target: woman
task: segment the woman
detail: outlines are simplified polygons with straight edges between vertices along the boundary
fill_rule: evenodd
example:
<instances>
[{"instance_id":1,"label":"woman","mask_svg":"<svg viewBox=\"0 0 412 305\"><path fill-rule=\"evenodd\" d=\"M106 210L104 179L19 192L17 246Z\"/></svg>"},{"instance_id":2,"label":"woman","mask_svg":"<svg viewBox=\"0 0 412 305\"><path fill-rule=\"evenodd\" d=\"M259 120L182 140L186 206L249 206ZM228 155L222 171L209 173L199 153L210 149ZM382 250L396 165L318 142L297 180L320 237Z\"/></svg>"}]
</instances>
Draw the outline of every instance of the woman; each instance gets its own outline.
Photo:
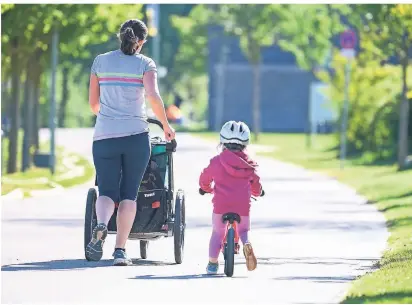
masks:
<instances>
[{"instance_id":1,"label":"woman","mask_svg":"<svg viewBox=\"0 0 412 305\"><path fill-rule=\"evenodd\" d=\"M162 122L166 139L171 141L175 136L175 132L168 122L163 102L158 90L156 66L153 60L139 53L146 41L148 30L145 24L141 20L133 19L125 22L120 29L119 37L121 44L120 49L99 55L95 58L91 70L89 94L89 102L92 110L97 116L93 140L93 157L98 181L99 195L96 204L97 225L93 231L93 236L86 250L86 255L89 260L97 261L101 259L103 254L103 245L107 235L107 225L114 212L115 202L120 202L117 214L117 232L115 250L113 254L115 266L131 265L131 259L127 257L125 246L135 218L137 192L150 156L150 141L145 105L145 94L157 118Z\"/></svg>"}]
</instances>

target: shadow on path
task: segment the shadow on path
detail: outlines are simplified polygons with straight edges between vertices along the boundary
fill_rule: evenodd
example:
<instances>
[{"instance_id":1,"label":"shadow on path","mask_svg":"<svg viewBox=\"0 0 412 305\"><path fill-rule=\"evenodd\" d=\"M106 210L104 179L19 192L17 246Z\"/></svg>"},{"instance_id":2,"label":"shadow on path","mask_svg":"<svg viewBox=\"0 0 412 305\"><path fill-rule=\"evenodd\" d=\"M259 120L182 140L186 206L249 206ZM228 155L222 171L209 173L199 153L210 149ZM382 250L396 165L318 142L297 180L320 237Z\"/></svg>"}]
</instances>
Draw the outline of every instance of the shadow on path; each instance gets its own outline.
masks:
<instances>
[{"instance_id":1,"label":"shadow on path","mask_svg":"<svg viewBox=\"0 0 412 305\"><path fill-rule=\"evenodd\" d=\"M27 263L6 265L2 266L1 270L2 272L17 271L37 271L60 270L76 270L107 267L113 266L113 260L109 259L96 262L90 262L84 259L69 259L67 260L57 260L38 262L33 262ZM148 260L138 259L133 259L133 265L138 266L160 266L175 265L175 263Z\"/></svg>"},{"instance_id":2,"label":"shadow on path","mask_svg":"<svg viewBox=\"0 0 412 305\"><path fill-rule=\"evenodd\" d=\"M289 281L295 281L293 280L302 281L310 281L320 283L344 283L353 281L356 277L354 276L335 276L337 277L331 276L332 277L324 276L291 276L289 277L283 277L273 278L274 280Z\"/></svg>"},{"instance_id":3,"label":"shadow on path","mask_svg":"<svg viewBox=\"0 0 412 305\"><path fill-rule=\"evenodd\" d=\"M50 226L67 227L69 227L67 228L84 226L84 219L78 218L72 218L68 219L60 218L52 218L54 219L48 218L16 218L12 219L6 219L2 220L2 222L7 223L7 222L12 223L17 223L32 224L37 225Z\"/></svg>"},{"instance_id":4,"label":"shadow on path","mask_svg":"<svg viewBox=\"0 0 412 305\"><path fill-rule=\"evenodd\" d=\"M191 274L187 275L174 275L166 276L146 275L142 275L134 277L128 279L147 280L186 280L203 279L222 278L226 278L226 275L222 274L213 275L201 274ZM237 276L235 275L231 278L248 278L244 276Z\"/></svg>"},{"instance_id":5,"label":"shadow on path","mask_svg":"<svg viewBox=\"0 0 412 305\"><path fill-rule=\"evenodd\" d=\"M355 266L359 265L363 261L368 261L372 263L377 262L377 259L367 258L358 258L360 259L352 258L346 258L314 257L303 257L291 258L269 257L257 257L258 265L284 265L291 264L324 265L322 266L329 265L327 266L334 265L348 265ZM240 261L235 261L235 265L245 265L244 260ZM239 256L242 258L243 260L243 256Z\"/></svg>"}]
</instances>

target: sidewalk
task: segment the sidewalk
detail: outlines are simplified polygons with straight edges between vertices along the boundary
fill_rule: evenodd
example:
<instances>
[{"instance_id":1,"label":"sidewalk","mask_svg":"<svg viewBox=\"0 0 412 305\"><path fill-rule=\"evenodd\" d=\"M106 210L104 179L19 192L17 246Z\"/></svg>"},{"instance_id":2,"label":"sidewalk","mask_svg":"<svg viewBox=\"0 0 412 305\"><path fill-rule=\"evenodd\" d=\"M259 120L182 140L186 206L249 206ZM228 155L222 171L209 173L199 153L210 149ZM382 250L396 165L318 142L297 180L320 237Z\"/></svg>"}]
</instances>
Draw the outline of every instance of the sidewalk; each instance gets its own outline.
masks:
<instances>
[{"instance_id":1,"label":"sidewalk","mask_svg":"<svg viewBox=\"0 0 412 305\"><path fill-rule=\"evenodd\" d=\"M154 304L207 304L226 299L228 291L241 292L236 304L313 303L338 303L349 288L353 279L371 270L386 246L387 232L384 219L374 206L368 204L352 190L336 181L305 170L299 167L267 158L258 157L266 196L252 203L250 236L258 261L258 268L253 272L247 272L242 254L235 257L235 271L233 279L222 276L210 277L204 275L208 256L208 247L211 231L211 197L198 195L198 174L216 152L216 145L206 142L187 134L177 134L178 148L174 158L175 178L175 190L182 188L186 195L186 215L185 256L183 264L175 266L173 255L173 238L150 242L148 260L139 260L139 242L130 240L127 245L127 253L134 259L134 266L122 268L111 267L111 256L115 241L114 236L109 236L105 244L103 259L100 263L85 262L83 251L83 236L85 203L88 185L66 190L63 196L41 199L31 198L3 205L2 217L3 229L2 259L3 303L42 302L99 302L128 303L136 298L136 291L145 291L139 295L139 302ZM77 151L90 149L90 138L85 136L86 130L62 136L71 145L70 138L77 142ZM38 247L54 240L54 247ZM196 295L193 291L214 291L206 294ZM105 281L94 281L97 277L111 280ZM223 273L222 257L219 272ZM89 293L98 290L98 295Z\"/></svg>"}]
</instances>

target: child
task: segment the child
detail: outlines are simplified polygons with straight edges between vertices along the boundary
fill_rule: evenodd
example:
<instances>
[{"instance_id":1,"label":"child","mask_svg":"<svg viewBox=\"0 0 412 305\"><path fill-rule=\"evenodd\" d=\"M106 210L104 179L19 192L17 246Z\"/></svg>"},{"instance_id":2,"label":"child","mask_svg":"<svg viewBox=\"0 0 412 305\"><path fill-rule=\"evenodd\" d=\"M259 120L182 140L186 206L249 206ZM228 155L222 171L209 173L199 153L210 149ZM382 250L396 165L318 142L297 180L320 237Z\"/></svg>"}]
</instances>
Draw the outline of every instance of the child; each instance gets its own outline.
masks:
<instances>
[{"instance_id":1,"label":"child","mask_svg":"<svg viewBox=\"0 0 412 305\"><path fill-rule=\"evenodd\" d=\"M202 171L199 181L200 189L205 192L215 194L212 201L214 206L212 218L212 222L213 230L209 246L209 262L207 266L207 274L216 274L218 270L218 259L225 231L225 223L222 222L222 215L229 212L238 213L241 217L241 221L238 226L238 230L243 246L243 252L246 259L247 270L251 271L255 269L257 265L257 261L248 238L248 233L250 229L250 221L249 216L251 195L256 196L260 196L264 194L260 183L260 179L256 172L257 164L249 158L246 152L246 147L249 143L250 130L246 124L242 122L229 121L224 124L220 133L220 144L223 148L221 153L210 160L210 164Z\"/></svg>"}]
</instances>

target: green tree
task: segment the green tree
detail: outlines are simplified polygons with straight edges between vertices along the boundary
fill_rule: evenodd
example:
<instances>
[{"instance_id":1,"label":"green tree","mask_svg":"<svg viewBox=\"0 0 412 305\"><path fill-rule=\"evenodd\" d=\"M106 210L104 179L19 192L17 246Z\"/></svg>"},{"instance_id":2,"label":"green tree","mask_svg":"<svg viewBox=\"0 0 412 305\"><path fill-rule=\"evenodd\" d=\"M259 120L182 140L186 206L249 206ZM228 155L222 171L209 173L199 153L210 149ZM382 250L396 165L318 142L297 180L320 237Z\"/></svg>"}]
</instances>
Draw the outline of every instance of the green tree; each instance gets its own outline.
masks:
<instances>
[{"instance_id":1,"label":"green tree","mask_svg":"<svg viewBox=\"0 0 412 305\"><path fill-rule=\"evenodd\" d=\"M206 65L207 61L208 53L207 45L208 41L208 26L210 22L209 16L210 12L206 5L199 4L193 7L188 16L174 14L170 18L171 24L178 34L179 42L178 50L174 58L173 68L170 69L167 77L168 83L172 83L175 90L184 101L188 101L187 106L181 110L187 110L192 118L198 122L203 121L207 113L207 69Z\"/></svg>"},{"instance_id":2,"label":"green tree","mask_svg":"<svg viewBox=\"0 0 412 305\"><path fill-rule=\"evenodd\" d=\"M253 96L252 100L253 130L255 137L257 141L260 131L260 75L261 53L261 48L265 46L270 46L275 42L275 38L282 30L278 21L282 15L284 7L277 5L258 5L252 4L248 5L236 4L224 5L215 6L210 15L213 22L222 26L227 34L235 36L239 38L241 50L248 60L252 67L253 81Z\"/></svg>"},{"instance_id":3,"label":"green tree","mask_svg":"<svg viewBox=\"0 0 412 305\"><path fill-rule=\"evenodd\" d=\"M408 152L408 134L409 108L409 102L407 96L409 89L407 80L409 56L408 55L412 41L412 5L402 4L385 4L383 5L358 5L354 6L354 13L351 17L351 22L357 26L361 33L362 37L362 45L365 45L365 50L371 59L388 60L394 55L398 58L401 67L402 83L402 90L398 108L399 108L398 146L397 159L399 169L405 169Z\"/></svg>"},{"instance_id":4,"label":"green tree","mask_svg":"<svg viewBox=\"0 0 412 305\"><path fill-rule=\"evenodd\" d=\"M333 38L345 29L340 19L342 15L347 15L350 11L349 5L331 4L317 4L305 5L283 4L283 8L278 22L279 26L282 30L277 37L277 44L285 51L291 52L295 56L298 66L315 74L320 69L326 67L328 61L333 53ZM308 112L307 141L307 145L311 147L311 137L309 134L311 124L310 117L311 112L310 108Z\"/></svg>"},{"instance_id":5,"label":"green tree","mask_svg":"<svg viewBox=\"0 0 412 305\"><path fill-rule=\"evenodd\" d=\"M177 63L176 58L181 42L179 34L179 29L173 26L173 18L176 16L187 16L196 5L192 4L175 4L171 5L167 4L162 4L160 7L160 15L158 36L160 34L160 48L161 52L160 56L160 60L157 65L166 67L168 71L167 77L162 79L161 82L165 91L168 92L174 91L176 81L180 78L181 74L176 72L180 70L176 63ZM150 41L149 39L148 47L150 48ZM148 50L146 46L144 50Z\"/></svg>"},{"instance_id":6,"label":"green tree","mask_svg":"<svg viewBox=\"0 0 412 305\"><path fill-rule=\"evenodd\" d=\"M198 76L202 75L206 72L207 46L208 37L207 36L207 27L210 21L209 16L210 12L206 5L201 5L201 4L194 7L188 16L183 16L175 15L171 16L171 22L173 26L177 31L180 42L179 48L175 58L174 68L170 73L178 79L185 74L191 76Z\"/></svg>"},{"instance_id":7,"label":"green tree","mask_svg":"<svg viewBox=\"0 0 412 305\"><path fill-rule=\"evenodd\" d=\"M349 115L349 121L347 133L348 145L348 154L371 153L374 159L385 159L392 158L395 152L393 147L396 147L396 130L393 130L392 124L396 121L396 103L402 91L401 67L392 65L381 65L380 61L376 60L365 60L366 54L361 53L358 57L351 62L351 84L349 90L349 98L350 102ZM325 71L319 72L318 75L322 81L329 84L329 95L333 103L334 108L338 110L342 108L344 97L344 67L346 60L335 50L332 62L332 68L336 72L332 75ZM412 77L408 77L408 85L412 85Z\"/></svg>"},{"instance_id":8,"label":"green tree","mask_svg":"<svg viewBox=\"0 0 412 305\"><path fill-rule=\"evenodd\" d=\"M298 65L305 70L312 70L325 65L327 59L332 52L333 46L333 38L345 29L340 19L343 16L349 14L351 10L348 5L334 4L299 5L286 4L281 11L280 18L278 22L282 29L277 38L278 45L284 50L294 54Z\"/></svg>"},{"instance_id":9,"label":"green tree","mask_svg":"<svg viewBox=\"0 0 412 305\"><path fill-rule=\"evenodd\" d=\"M12 123L10 137L8 168L8 172L16 172L17 133L20 125L19 118L19 85L24 75L30 75L34 83L34 100L33 111L38 111L39 106L36 92L41 92L36 86L40 84L41 74L49 69L50 55L48 46L50 45L52 29L56 26L60 35L60 41L59 48L63 62L70 62L74 58L87 58L91 56L85 47L91 44L97 44L108 40L111 34L115 32L119 26L118 21L133 18L139 17L141 5L109 5L105 4L91 5L66 4L50 5L38 4L32 5L26 4L20 5L2 5L2 45L2 62L6 79L11 75L12 83L10 106L10 116ZM28 74L23 72L29 63L33 63L34 69ZM34 133L38 132L37 119L33 120ZM38 119L38 112L33 115ZM32 109L27 105L26 109Z\"/></svg>"},{"instance_id":10,"label":"green tree","mask_svg":"<svg viewBox=\"0 0 412 305\"><path fill-rule=\"evenodd\" d=\"M86 5L87 9L83 9L85 5L74 5L67 24L60 32L61 39L60 48L61 53L60 58L60 67L62 71L62 95L58 113L58 123L60 127L65 127L65 122L69 97L68 83L69 84L70 71L75 61L83 65L86 71L90 68L90 61L92 54L89 47L97 44L101 45L109 41L110 38L114 36L123 21L132 18L142 18L142 5L116 5L100 4L98 5ZM110 21L107 20L110 13Z\"/></svg>"}]
</instances>

